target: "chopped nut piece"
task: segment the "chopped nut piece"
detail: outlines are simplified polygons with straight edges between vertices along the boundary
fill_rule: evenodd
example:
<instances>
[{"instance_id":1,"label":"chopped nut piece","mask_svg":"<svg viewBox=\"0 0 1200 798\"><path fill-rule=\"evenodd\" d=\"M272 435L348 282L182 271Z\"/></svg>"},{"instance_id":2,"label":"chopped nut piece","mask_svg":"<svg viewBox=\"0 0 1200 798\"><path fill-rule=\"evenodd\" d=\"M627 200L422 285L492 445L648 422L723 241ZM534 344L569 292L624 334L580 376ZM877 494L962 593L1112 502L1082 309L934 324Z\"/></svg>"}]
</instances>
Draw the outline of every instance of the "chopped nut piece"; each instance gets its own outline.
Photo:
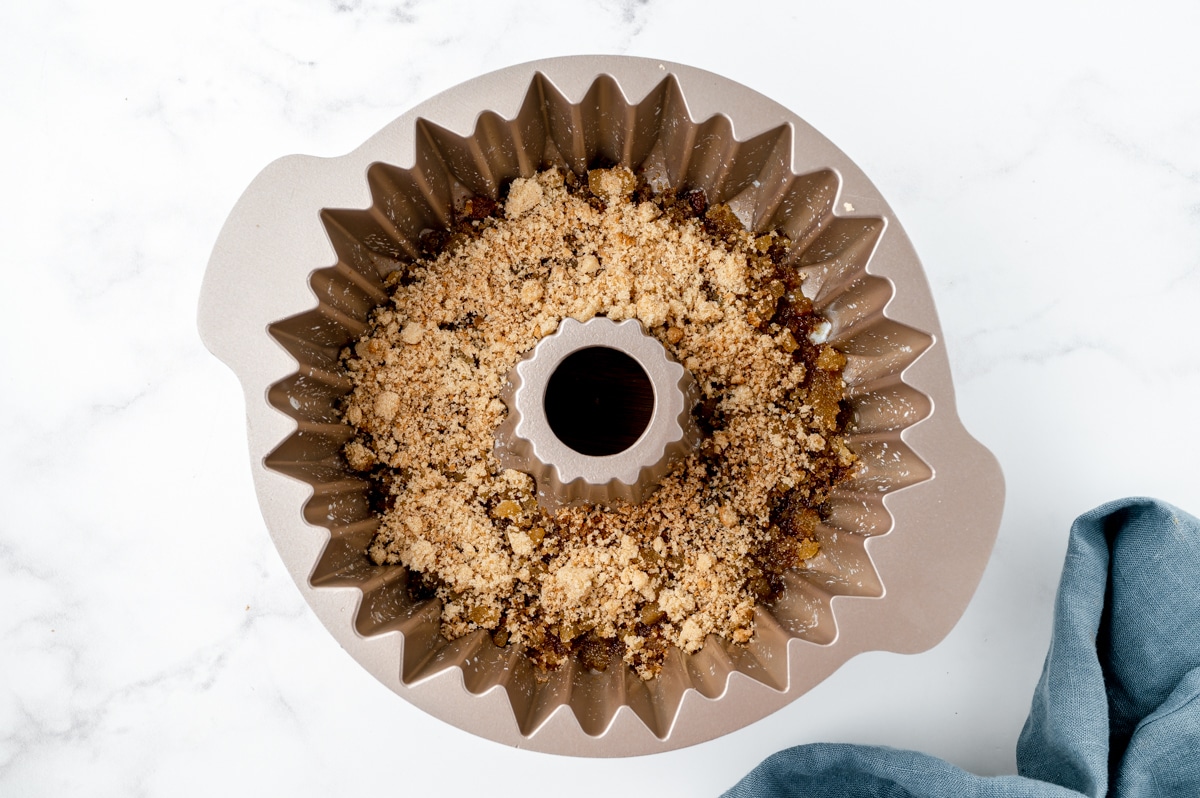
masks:
<instances>
[{"instance_id":1,"label":"chopped nut piece","mask_svg":"<svg viewBox=\"0 0 1200 798\"><path fill-rule=\"evenodd\" d=\"M829 334L832 330L832 325L827 321L822 320L814 326L808 336L809 340L816 345L824 344L828 338Z\"/></svg>"}]
</instances>

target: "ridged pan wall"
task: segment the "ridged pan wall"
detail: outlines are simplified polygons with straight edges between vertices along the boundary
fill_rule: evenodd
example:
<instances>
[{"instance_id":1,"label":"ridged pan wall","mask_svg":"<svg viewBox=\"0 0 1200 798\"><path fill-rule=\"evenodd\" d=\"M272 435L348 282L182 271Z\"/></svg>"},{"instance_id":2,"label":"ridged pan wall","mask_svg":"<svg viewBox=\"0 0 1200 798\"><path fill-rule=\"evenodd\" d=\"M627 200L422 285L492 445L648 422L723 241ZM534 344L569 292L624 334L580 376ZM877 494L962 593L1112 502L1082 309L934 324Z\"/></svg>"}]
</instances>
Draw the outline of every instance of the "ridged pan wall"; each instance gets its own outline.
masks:
<instances>
[{"instance_id":1,"label":"ridged pan wall","mask_svg":"<svg viewBox=\"0 0 1200 798\"><path fill-rule=\"evenodd\" d=\"M787 640L792 637L828 645L838 637L832 596L879 597L884 589L866 551L865 540L892 527L882 496L931 477L930 468L901 440L900 431L929 414L929 399L904 385L900 375L931 343L931 336L883 317L893 290L886 280L869 276L865 270L885 225L883 219L834 217L839 177L828 170L796 176L789 169L793 130L787 124L740 142L726 116L692 120L677 82L669 77L639 102L629 103L611 77L599 77L580 103L571 103L540 75L531 82L521 113L511 121L483 111L473 136L460 137L426 120L418 120L417 165L409 170L378 162L366 174L374 203L368 209L325 209L321 215L339 261L315 272L310 281L319 307L271 325L271 333L297 360L301 369L272 388L271 404L297 421L297 431L267 458L267 466L310 483L314 493L304 510L309 522L329 528L331 538L310 580L315 587L359 587L365 595L354 625L363 636L398 630L406 637L402 679L410 685L448 668L462 668L468 690L478 693L499 685L508 692L521 732L530 734L563 703L569 706L587 734L601 734L621 705L628 705L659 738L667 735L685 690L692 688L712 699L723 693L729 673L737 671L779 690L786 686ZM338 373L337 352L365 330L367 314L387 296L381 278L417 256L422 230L449 227L454 205L472 194L496 199L508 181L553 166L582 172L597 165L620 164L647 175L656 186L678 190L704 189L712 202L727 202L756 232L780 228L795 242L788 263L809 276L803 288L834 324L830 340L847 355L846 382L859 420L849 438L863 462L859 477L833 495L831 520L817 531L823 552L804 569L788 576L782 597L756 614L757 636L745 647L713 635L696 655L673 651L660 677L646 684L624 666L597 672L581 669L574 660L541 681L519 651L497 648L482 629L450 643L438 634L438 600L415 603L407 596L405 568L370 565L364 552L377 524L368 510L367 484L346 467L338 452L352 432L338 422L334 403L351 387Z\"/></svg>"}]
</instances>

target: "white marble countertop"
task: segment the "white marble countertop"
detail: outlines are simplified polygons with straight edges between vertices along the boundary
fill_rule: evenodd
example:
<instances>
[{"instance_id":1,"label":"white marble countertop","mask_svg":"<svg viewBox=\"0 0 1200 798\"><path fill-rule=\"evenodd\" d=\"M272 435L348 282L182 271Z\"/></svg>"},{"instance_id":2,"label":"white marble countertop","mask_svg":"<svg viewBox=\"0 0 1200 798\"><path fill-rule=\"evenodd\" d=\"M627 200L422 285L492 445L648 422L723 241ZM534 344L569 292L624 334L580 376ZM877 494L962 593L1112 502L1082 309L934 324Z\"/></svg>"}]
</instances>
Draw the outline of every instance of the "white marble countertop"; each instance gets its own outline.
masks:
<instances>
[{"instance_id":1,"label":"white marble countertop","mask_svg":"<svg viewBox=\"0 0 1200 798\"><path fill-rule=\"evenodd\" d=\"M1199 425L1200 357L1195 328L1200 299L1200 50L1194 44L1200 9L1184 2L1146 4L1012 2L986 8L941 1L914 11L876 0L851 5L759 2L755 15L730 19L729 4L673 1L485 3L251 0L188 4L119 0L7 4L0 11L0 186L0 232L5 240L0 458L0 795L274 795L433 794L447 772L490 795L606 795L636 782L642 795L716 795L775 749L825 739L918 748L985 775L1015 772L1014 747L1049 639L1052 603L1071 519L1096 504L1126 495L1150 494L1200 513ZM922 257L940 313L965 426L1000 458L1008 483L1007 508L992 561L964 618L942 644L922 655L864 654L784 710L744 730L688 750L629 760L570 760L506 748L443 725L387 691L339 648L302 601L270 543L249 481L241 392L232 374L201 347L194 322L199 285L217 230L243 188L267 162L287 153L343 154L419 100L480 73L535 58L583 52L627 53L692 64L738 80L795 110L856 160L889 200Z\"/></svg>"}]
</instances>

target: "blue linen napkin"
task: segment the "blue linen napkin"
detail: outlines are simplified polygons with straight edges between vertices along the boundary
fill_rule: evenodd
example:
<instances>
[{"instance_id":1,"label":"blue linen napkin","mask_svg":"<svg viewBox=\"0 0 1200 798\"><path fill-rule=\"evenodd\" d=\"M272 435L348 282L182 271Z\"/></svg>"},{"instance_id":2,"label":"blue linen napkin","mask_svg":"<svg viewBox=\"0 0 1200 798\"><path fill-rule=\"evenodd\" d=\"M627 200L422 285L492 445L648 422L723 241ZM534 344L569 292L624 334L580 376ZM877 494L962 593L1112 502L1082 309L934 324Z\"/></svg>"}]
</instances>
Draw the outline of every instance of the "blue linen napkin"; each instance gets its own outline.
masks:
<instances>
[{"instance_id":1,"label":"blue linen napkin","mask_svg":"<svg viewBox=\"0 0 1200 798\"><path fill-rule=\"evenodd\" d=\"M1067 798L1113 796L1117 798L1200 798L1200 521L1170 505L1144 497L1111 502L1079 517L1074 523L1056 603L1052 642L1017 748L1018 776L980 777L925 754L882 747L816 744L786 749L768 758L725 794L726 798Z\"/></svg>"}]
</instances>

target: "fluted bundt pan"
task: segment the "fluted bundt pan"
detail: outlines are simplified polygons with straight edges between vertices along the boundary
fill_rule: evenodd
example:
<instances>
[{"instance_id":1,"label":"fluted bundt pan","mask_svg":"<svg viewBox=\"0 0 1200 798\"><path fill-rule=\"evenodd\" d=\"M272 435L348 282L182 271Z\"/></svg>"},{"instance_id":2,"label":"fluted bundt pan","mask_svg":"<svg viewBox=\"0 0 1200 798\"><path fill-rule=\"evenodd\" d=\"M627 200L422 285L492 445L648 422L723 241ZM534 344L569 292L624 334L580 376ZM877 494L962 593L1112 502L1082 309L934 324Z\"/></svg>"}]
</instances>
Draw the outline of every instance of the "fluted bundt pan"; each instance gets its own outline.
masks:
<instances>
[{"instance_id":1,"label":"fluted bundt pan","mask_svg":"<svg viewBox=\"0 0 1200 798\"><path fill-rule=\"evenodd\" d=\"M912 246L876 189L845 155L791 112L741 85L693 68L627 57L572 57L527 64L488 74L433 98L399 118L348 155L333 160L294 155L269 165L249 187L220 232L201 296L200 327L207 346L236 372L245 389L252 463L262 510L278 550L309 604L340 643L366 668L398 694L447 722L497 741L548 752L594 756L640 755L690 745L747 725L797 698L857 653L869 650L919 652L940 641L960 616L979 581L998 528L1004 486L995 458L964 431L955 413L949 368L929 290ZM660 676L646 683L623 667L599 673L568 664L542 681L519 651L497 648L482 631L449 643L439 635L439 603L411 599L404 567L373 565L363 553L378 523L368 508L368 485L342 459L341 448L352 432L339 420L336 403L351 387L338 368L338 351L364 331L369 311L385 299L384 276L417 257L420 232L448 226L454 205L472 194L496 198L508 181L553 165L581 172L596 165L622 164L671 189L703 189L755 230L783 229L794 243L789 262L806 276L804 291L832 325L828 338L848 357L844 374L855 415L850 443L862 460L860 475L835 493L828 518L818 531L822 553L788 578L782 596L756 612L757 635L743 647L712 635L695 655L672 651Z\"/></svg>"}]
</instances>

